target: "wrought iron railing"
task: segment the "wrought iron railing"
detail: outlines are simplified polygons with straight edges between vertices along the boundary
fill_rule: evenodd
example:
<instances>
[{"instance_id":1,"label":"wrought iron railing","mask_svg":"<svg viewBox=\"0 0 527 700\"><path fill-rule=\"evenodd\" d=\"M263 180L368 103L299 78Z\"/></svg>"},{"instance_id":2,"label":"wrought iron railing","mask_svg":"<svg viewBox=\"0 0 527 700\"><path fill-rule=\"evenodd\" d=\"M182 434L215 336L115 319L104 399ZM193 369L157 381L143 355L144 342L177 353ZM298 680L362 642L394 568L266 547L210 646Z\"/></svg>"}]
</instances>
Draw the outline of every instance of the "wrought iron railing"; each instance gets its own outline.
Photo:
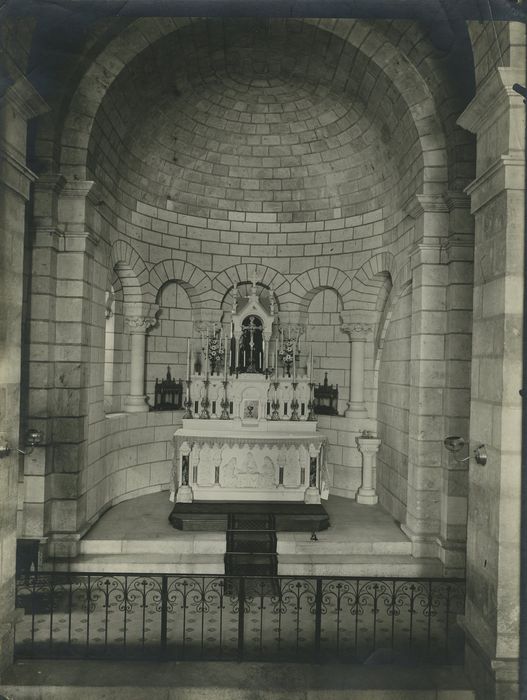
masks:
<instances>
[{"instance_id":1,"label":"wrought iron railing","mask_svg":"<svg viewBox=\"0 0 527 700\"><path fill-rule=\"evenodd\" d=\"M277 576L248 578L213 575L79 573L40 572L17 579L17 607L24 610L16 629L15 649L18 658L64 658L68 657L165 659L337 661L360 663L371 661L399 663L460 663L463 650L463 636L456 619L464 610L464 581L457 579L427 579Z\"/></svg>"}]
</instances>

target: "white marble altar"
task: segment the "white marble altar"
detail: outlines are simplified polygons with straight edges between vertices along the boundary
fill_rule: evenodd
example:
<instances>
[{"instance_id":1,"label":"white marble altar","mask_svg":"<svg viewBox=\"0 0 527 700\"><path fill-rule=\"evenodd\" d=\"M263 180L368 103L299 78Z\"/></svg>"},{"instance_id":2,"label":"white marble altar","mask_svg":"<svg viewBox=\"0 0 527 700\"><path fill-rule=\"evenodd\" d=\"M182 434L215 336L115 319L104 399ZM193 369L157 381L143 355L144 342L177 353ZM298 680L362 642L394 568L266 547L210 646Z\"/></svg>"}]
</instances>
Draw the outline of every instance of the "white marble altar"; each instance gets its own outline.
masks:
<instances>
[{"instance_id":1,"label":"white marble altar","mask_svg":"<svg viewBox=\"0 0 527 700\"><path fill-rule=\"evenodd\" d=\"M175 434L174 480L176 502L189 502L193 500L302 501L306 503L320 503L321 482L325 479L324 446L326 439L316 428L316 422L300 421L275 421L238 418L228 421L216 419L202 420L183 420L183 426Z\"/></svg>"}]
</instances>

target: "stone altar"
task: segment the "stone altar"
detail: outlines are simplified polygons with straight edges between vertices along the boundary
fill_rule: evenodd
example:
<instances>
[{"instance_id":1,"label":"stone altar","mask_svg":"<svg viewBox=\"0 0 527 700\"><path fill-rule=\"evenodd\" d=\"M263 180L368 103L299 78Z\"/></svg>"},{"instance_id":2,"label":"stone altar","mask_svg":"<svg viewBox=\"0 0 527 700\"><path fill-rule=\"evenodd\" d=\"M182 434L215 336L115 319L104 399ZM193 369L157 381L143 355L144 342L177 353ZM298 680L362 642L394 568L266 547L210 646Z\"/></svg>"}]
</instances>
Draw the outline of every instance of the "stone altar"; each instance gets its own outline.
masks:
<instances>
[{"instance_id":1,"label":"stone altar","mask_svg":"<svg viewBox=\"0 0 527 700\"><path fill-rule=\"evenodd\" d=\"M183 420L183 427L175 432L174 480L176 502L182 503L200 500L239 501L302 501L306 503L320 503L321 482L325 480L324 453L325 436L316 430L316 423L304 421L293 422L258 420L253 423L236 417L227 424L222 420L211 419L206 422L195 420Z\"/></svg>"}]
</instances>

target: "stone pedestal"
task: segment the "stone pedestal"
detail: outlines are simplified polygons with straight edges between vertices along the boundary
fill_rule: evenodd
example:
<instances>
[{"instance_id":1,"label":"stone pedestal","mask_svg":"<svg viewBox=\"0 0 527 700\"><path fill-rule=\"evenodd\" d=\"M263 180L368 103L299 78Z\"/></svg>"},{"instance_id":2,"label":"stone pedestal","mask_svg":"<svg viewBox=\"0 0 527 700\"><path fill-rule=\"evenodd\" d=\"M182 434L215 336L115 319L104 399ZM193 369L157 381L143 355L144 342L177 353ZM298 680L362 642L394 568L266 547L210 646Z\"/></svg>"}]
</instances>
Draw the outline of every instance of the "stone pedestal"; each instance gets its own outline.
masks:
<instances>
[{"instance_id":1,"label":"stone pedestal","mask_svg":"<svg viewBox=\"0 0 527 700\"><path fill-rule=\"evenodd\" d=\"M176 503L192 503L194 498L192 488L187 485L183 485L179 487L176 496Z\"/></svg>"},{"instance_id":2,"label":"stone pedestal","mask_svg":"<svg viewBox=\"0 0 527 700\"><path fill-rule=\"evenodd\" d=\"M309 487L305 490L304 501L305 504L320 504L321 502L320 493L317 487Z\"/></svg>"},{"instance_id":3,"label":"stone pedestal","mask_svg":"<svg viewBox=\"0 0 527 700\"><path fill-rule=\"evenodd\" d=\"M375 505L378 501L378 498L375 487L374 478L374 466L375 458L382 440L377 438L367 437L357 437L356 442L357 446L362 455L362 483L356 495L356 501L361 504Z\"/></svg>"}]
</instances>

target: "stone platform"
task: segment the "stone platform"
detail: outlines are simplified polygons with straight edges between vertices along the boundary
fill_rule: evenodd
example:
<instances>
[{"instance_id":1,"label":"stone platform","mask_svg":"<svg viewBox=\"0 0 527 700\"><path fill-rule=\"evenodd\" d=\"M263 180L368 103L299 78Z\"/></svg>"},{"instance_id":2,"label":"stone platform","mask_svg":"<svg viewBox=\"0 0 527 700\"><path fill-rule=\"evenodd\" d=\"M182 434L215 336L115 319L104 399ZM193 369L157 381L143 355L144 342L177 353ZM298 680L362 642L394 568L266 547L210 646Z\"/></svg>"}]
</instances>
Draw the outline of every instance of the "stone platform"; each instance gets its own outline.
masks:
<instances>
[{"instance_id":1,"label":"stone platform","mask_svg":"<svg viewBox=\"0 0 527 700\"><path fill-rule=\"evenodd\" d=\"M106 512L81 541L79 556L71 560L56 560L43 565L58 570L127 573L224 573L224 558L226 551L226 532L203 531L199 532L174 529L168 519L173 507L168 498L168 492L158 492L122 502ZM331 496L324 504L332 526L317 534L318 541L311 541L311 532L277 532L278 573L288 575L412 576L441 576L442 567L439 559L415 558L411 556L411 543L391 516L379 506L360 505L343 497Z\"/></svg>"},{"instance_id":2,"label":"stone platform","mask_svg":"<svg viewBox=\"0 0 527 700\"><path fill-rule=\"evenodd\" d=\"M327 529L330 523L328 514L322 505L293 502L207 502L195 501L191 503L176 503L169 517L170 521L174 528L186 531L221 531L225 532L228 528L228 520L230 515L262 515L271 516L274 521L274 528L277 532L286 531L297 531L306 532L321 531Z\"/></svg>"}]
</instances>

